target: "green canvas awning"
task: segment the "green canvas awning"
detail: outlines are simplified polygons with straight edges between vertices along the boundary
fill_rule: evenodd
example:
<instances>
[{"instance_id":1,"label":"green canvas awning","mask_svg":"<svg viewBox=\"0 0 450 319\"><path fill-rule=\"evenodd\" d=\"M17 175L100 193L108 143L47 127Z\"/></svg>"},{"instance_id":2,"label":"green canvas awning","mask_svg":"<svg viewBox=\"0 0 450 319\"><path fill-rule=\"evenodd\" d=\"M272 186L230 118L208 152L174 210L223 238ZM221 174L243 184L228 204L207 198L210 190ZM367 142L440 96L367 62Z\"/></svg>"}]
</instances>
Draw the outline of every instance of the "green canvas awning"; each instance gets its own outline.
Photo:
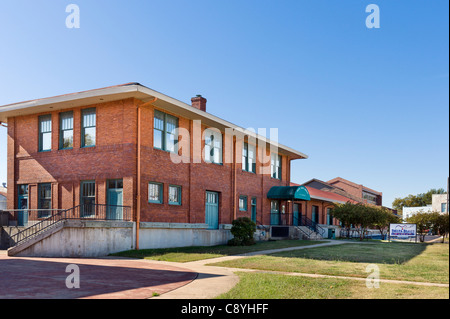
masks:
<instances>
[{"instance_id":1,"label":"green canvas awning","mask_svg":"<svg viewBox=\"0 0 450 319\"><path fill-rule=\"evenodd\" d=\"M310 195L306 187L304 186L277 186L271 188L268 193L267 196L268 199L289 200L299 200L310 201Z\"/></svg>"}]
</instances>

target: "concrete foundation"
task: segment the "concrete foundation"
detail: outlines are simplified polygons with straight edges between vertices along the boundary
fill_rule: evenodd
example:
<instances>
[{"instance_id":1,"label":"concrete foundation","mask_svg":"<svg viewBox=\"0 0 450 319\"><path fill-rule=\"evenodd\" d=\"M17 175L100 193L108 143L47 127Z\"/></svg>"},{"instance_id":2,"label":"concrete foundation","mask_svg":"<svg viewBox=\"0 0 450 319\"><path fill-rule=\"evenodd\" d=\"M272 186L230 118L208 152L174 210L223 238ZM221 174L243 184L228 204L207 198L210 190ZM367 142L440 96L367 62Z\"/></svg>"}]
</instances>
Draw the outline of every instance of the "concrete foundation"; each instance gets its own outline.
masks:
<instances>
[{"instance_id":1,"label":"concrete foundation","mask_svg":"<svg viewBox=\"0 0 450 319\"><path fill-rule=\"evenodd\" d=\"M233 237L230 231L226 229L208 230L206 224L161 224L157 225L150 223L141 223L139 242L140 249L167 248L193 246L212 246L225 244Z\"/></svg>"},{"instance_id":2,"label":"concrete foundation","mask_svg":"<svg viewBox=\"0 0 450 319\"><path fill-rule=\"evenodd\" d=\"M37 236L28 242L20 244L8 250L8 255L22 257L81 258L95 258L122 251L135 249L136 224L132 222L92 221L68 220L58 227ZM140 249L167 248L193 246L211 246L225 244L233 237L229 229L208 230L206 224L196 224L140 223L139 243Z\"/></svg>"}]
</instances>

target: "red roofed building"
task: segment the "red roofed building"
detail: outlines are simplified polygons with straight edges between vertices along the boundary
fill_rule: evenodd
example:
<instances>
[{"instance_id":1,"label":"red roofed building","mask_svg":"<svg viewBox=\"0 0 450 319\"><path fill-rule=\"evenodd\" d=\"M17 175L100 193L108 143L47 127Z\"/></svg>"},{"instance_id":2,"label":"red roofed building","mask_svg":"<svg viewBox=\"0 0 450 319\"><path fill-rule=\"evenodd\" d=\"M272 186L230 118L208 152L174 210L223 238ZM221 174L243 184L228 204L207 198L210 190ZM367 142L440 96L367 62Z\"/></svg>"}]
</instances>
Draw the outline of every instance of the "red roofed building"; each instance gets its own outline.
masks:
<instances>
[{"instance_id":1,"label":"red roofed building","mask_svg":"<svg viewBox=\"0 0 450 319\"><path fill-rule=\"evenodd\" d=\"M293 205L298 205L299 213L301 216L305 216L309 219L319 224L326 225L339 225L339 221L332 217L332 210L334 203L344 203L349 202L357 204L358 202L350 198L329 191L321 190L315 188L310 186L303 185L308 190L311 200L300 203ZM291 183L291 186L299 186L299 184ZM295 212L296 207L292 208Z\"/></svg>"}]
</instances>

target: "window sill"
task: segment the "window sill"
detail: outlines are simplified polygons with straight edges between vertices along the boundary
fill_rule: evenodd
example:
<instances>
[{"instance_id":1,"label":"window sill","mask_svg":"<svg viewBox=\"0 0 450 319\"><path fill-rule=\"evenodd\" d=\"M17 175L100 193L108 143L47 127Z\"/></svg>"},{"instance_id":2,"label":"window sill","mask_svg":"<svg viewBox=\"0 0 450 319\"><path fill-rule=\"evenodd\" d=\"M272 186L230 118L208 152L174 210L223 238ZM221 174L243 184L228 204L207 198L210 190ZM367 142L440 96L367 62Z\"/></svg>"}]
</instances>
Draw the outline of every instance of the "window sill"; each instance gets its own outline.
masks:
<instances>
[{"instance_id":1,"label":"window sill","mask_svg":"<svg viewBox=\"0 0 450 319\"><path fill-rule=\"evenodd\" d=\"M219 163L211 162L203 160L204 163L208 164L212 164L220 166L224 166L223 163Z\"/></svg>"},{"instance_id":2,"label":"window sill","mask_svg":"<svg viewBox=\"0 0 450 319\"><path fill-rule=\"evenodd\" d=\"M153 147L154 150L161 151L167 153L171 154L169 153L177 154L178 156L178 151L170 151L163 149L155 147Z\"/></svg>"}]
</instances>

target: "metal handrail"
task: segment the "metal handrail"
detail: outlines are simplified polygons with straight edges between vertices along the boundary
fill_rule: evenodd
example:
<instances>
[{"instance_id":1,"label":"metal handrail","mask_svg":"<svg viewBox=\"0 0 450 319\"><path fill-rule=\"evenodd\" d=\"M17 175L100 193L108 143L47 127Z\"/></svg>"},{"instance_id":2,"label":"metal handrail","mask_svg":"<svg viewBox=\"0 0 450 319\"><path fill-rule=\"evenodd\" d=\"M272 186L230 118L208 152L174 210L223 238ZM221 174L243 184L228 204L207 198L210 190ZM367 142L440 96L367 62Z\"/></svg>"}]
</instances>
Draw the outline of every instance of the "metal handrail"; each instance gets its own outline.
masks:
<instances>
[{"instance_id":1,"label":"metal handrail","mask_svg":"<svg viewBox=\"0 0 450 319\"><path fill-rule=\"evenodd\" d=\"M31 239L37 235L50 228L54 227L59 223L66 220L98 220L127 221L131 220L131 207L127 206L120 206L96 204L84 204L86 205L81 205L65 210L57 212L35 224L30 226L10 237L11 246L14 246Z\"/></svg>"},{"instance_id":2,"label":"metal handrail","mask_svg":"<svg viewBox=\"0 0 450 319\"><path fill-rule=\"evenodd\" d=\"M261 221L257 220L256 221L257 227L259 227L265 230L271 229L270 228L263 224Z\"/></svg>"},{"instance_id":3,"label":"metal handrail","mask_svg":"<svg viewBox=\"0 0 450 319\"><path fill-rule=\"evenodd\" d=\"M308 237L306 238L310 238L311 236L314 232L312 230L305 226L306 228L309 232L305 231L303 227L298 227L301 225L295 227L297 228L297 229L305 235Z\"/></svg>"},{"instance_id":4,"label":"metal handrail","mask_svg":"<svg viewBox=\"0 0 450 319\"><path fill-rule=\"evenodd\" d=\"M27 218L25 219L29 222L41 221L51 216L51 214L55 212L64 211L63 209L6 209L4 210L0 210L0 226L6 227L11 226L18 226L17 223L19 220L19 213L26 213ZM11 225L12 220L17 224Z\"/></svg>"},{"instance_id":5,"label":"metal handrail","mask_svg":"<svg viewBox=\"0 0 450 319\"><path fill-rule=\"evenodd\" d=\"M306 216L304 215L303 215L299 218L295 216L294 217L294 224L296 224L299 226L306 226L311 231L308 236L309 237L313 232L317 233L322 236L325 232L324 228L320 226L319 225L317 222L313 221Z\"/></svg>"},{"instance_id":6,"label":"metal handrail","mask_svg":"<svg viewBox=\"0 0 450 319\"><path fill-rule=\"evenodd\" d=\"M51 227L56 225L57 223L66 219L66 215L68 210L64 210L66 211L61 211L56 213L33 225L28 227L21 231L11 236L10 241L10 246L14 246L33 238L45 230Z\"/></svg>"}]
</instances>

